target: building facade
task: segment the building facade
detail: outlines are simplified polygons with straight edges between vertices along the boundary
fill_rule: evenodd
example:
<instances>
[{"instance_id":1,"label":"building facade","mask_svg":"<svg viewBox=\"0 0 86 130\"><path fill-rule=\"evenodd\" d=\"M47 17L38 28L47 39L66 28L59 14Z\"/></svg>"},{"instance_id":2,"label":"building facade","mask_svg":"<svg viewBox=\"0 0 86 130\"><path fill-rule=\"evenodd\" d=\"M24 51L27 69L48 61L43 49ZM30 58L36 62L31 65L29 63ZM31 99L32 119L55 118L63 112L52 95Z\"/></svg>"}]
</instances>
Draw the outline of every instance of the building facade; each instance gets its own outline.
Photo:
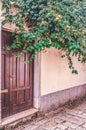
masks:
<instances>
[{"instance_id":1,"label":"building facade","mask_svg":"<svg viewBox=\"0 0 86 130\"><path fill-rule=\"evenodd\" d=\"M82 64L78 62L76 57L73 57L74 65L78 71L78 75L73 75L68 67L68 62L66 58L61 58L61 52L54 48L46 49L46 54L45 52L41 52L31 64L24 64L23 61L25 61L29 58L29 54L23 56L18 59L14 56L16 52L4 52L2 48L6 44L10 45L12 42L11 32L15 29L14 25L11 26L7 24L1 29L0 34L1 43L0 46L0 124L3 125L14 121L29 115L30 114L32 114L32 110L34 112L40 111L45 113L49 110L57 108L61 105L64 104L70 100L73 100L79 97L86 95L86 64Z\"/></svg>"}]
</instances>

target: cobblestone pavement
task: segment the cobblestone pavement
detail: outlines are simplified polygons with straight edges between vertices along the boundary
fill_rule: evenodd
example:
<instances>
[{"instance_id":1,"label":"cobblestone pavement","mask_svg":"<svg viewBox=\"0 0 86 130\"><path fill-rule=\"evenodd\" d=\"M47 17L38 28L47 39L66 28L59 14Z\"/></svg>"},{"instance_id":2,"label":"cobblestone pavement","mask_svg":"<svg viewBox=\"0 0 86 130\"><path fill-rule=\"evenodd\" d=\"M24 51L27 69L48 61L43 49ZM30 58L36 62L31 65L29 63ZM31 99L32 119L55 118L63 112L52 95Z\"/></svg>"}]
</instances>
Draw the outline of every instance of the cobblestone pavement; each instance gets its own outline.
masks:
<instances>
[{"instance_id":1,"label":"cobblestone pavement","mask_svg":"<svg viewBox=\"0 0 86 130\"><path fill-rule=\"evenodd\" d=\"M30 121L27 125L19 126L19 128L14 129L17 130L86 130L86 101L82 102L84 103L81 103L77 106L73 108L66 108L62 109L59 113L58 110L52 111L48 113L43 117L38 117L40 118L34 119L31 123Z\"/></svg>"}]
</instances>

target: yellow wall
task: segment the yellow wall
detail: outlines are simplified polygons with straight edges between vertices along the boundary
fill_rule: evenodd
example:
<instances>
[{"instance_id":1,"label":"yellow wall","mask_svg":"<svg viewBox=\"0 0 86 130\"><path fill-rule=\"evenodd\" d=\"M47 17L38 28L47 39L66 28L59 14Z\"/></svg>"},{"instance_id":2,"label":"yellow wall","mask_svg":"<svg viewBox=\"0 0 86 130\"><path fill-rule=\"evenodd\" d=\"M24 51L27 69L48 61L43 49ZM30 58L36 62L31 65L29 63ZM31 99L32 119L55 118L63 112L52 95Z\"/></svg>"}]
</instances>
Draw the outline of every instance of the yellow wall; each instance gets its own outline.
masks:
<instances>
[{"instance_id":1,"label":"yellow wall","mask_svg":"<svg viewBox=\"0 0 86 130\"><path fill-rule=\"evenodd\" d=\"M49 49L47 49L48 51L47 53L43 53L42 51L41 58L42 58L41 61L41 95L45 95L51 93L56 92L60 90L62 90L73 87L84 84L86 84L86 64L84 65L78 62L77 61L75 57L74 60L74 64L78 70L78 75L71 74L71 72L69 68L68 67L68 62L66 58L61 58L60 55L61 55L57 49L53 48Z\"/></svg>"}]
</instances>

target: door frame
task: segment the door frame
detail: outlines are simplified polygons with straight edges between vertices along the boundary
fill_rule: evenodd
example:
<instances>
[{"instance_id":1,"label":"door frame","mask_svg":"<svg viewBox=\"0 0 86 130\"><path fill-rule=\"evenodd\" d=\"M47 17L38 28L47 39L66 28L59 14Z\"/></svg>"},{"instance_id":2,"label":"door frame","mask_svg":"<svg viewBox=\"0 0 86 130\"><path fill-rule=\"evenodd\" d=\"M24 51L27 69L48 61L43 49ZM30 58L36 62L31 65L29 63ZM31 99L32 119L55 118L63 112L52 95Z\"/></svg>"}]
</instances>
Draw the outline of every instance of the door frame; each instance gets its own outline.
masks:
<instances>
[{"instance_id":1,"label":"door frame","mask_svg":"<svg viewBox=\"0 0 86 130\"><path fill-rule=\"evenodd\" d=\"M33 73L34 71L33 78L33 108L40 109L40 99L41 95L40 91L41 81L41 54L42 53L38 54L36 58L35 57L34 62ZM1 26L0 29L0 125L2 123L1 112ZM2 30L8 31L7 29L3 29L2 27ZM9 29L9 32L13 32L11 31Z\"/></svg>"},{"instance_id":2,"label":"door frame","mask_svg":"<svg viewBox=\"0 0 86 130\"><path fill-rule=\"evenodd\" d=\"M0 23L0 126L1 124L1 21Z\"/></svg>"},{"instance_id":3,"label":"door frame","mask_svg":"<svg viewBox=\"0 0 86 130\"><path fill-rule=\"evenodd\" d=\"M41 94L41 53L39 53L34 60L34 74L33 83L34 81L33 85L34 83L33 88L33 107L37 109L40 109L41 101L40 102Z\"/></svg>"}]
</instances>

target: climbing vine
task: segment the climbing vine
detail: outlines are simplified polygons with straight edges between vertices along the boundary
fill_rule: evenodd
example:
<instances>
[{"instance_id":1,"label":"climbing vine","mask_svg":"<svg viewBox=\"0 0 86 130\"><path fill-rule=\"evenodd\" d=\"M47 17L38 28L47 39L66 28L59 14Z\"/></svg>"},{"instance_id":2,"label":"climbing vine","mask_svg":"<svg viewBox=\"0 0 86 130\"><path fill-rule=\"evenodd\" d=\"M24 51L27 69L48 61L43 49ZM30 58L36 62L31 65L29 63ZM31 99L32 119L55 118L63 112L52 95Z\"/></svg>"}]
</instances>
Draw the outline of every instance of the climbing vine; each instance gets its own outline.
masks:
<instances>
[{"instance_id":1,"label":"climbing vine","mask_svg":"<svg viewBox=\"0 0 86 130\"><path fill-rule=\"evenodd\" d=\"M5 45L5 49L10 50L20 50L19 55L20 56L28 52L31 52L31 56L30 61L34 59L37 54L46 48L54 47L60 50L64 51L64 56L63 53L61 57L67 57L67 58L69 62L68 64L70 69L72 69L72 73L77 73L73 65L72 58L74 56L76 56L78 60L82 63L86 63L86 0L3 0L2 3L3 3L2 8L5 12L2 14L5 18L2 23L2 26L8 22L10 24L15 24L16 28L13 34L14 37L13 44L9 46Z\"/></svg>"}]
</instances>

